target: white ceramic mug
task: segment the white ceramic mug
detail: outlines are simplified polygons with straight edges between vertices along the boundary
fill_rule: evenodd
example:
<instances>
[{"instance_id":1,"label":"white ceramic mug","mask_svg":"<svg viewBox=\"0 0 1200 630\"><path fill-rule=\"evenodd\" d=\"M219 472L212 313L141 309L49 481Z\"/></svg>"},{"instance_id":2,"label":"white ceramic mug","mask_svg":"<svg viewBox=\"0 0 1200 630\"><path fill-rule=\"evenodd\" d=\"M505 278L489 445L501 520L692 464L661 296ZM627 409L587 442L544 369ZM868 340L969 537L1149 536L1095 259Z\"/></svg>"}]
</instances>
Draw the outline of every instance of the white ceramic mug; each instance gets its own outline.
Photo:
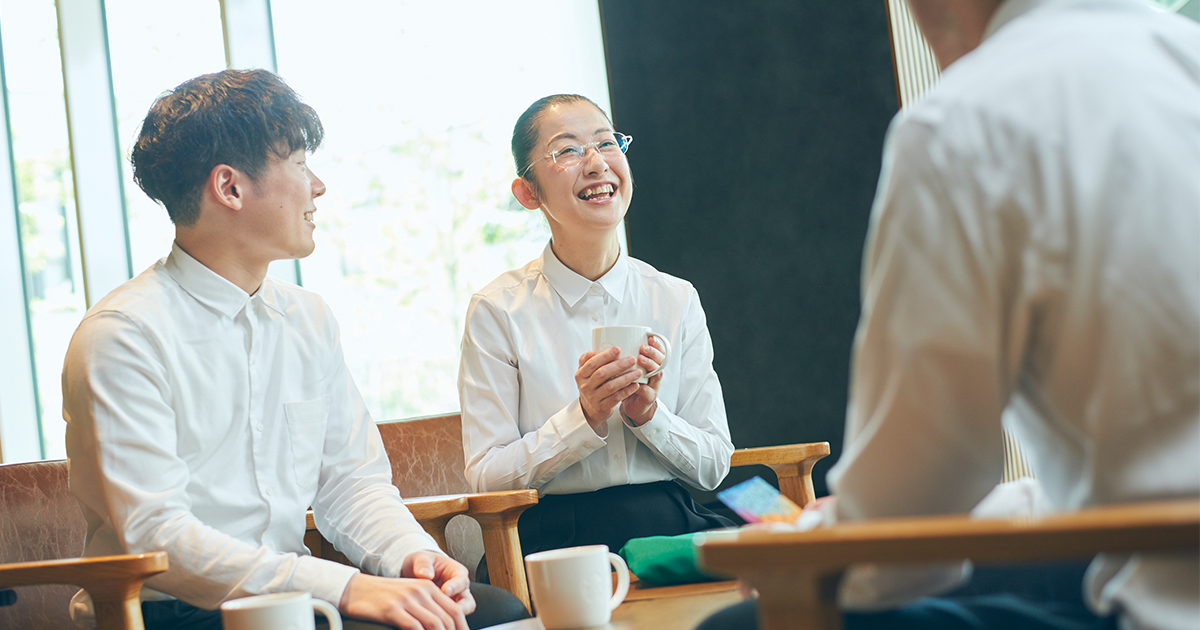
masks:
<instances>
[{"instance_id":1,"label":"white ceramic mug","mask_svg":"<svg viewBox=\"0 0 1200 630\"><path fill-rule=\"evenodd\" d=\"M342 630L341 618L334 606L322 600L313 599L308 592L286 592L253 596L224 602L220 607L224 630L315 630L314 612L319 612L328 620L330 630Z\"/></svg>"},{"instance_id":2,"label":"white ceramic mug","mask_svg":"<svg viewBox=\"0 0 1200 630\"><path fill-rule=\"evenodd\" d=\"M637 357L640 353L640 345L648 344L651 337L657 337L662 345L664 358L658 369L642 376L635 382L642 383L647 383L649 378L661 372L666 366L670 357L670 343L663 335L653 332L650 328L643 326L603 326L593 328L593 351L598 352L613 347L620 348L620 358L633 356ZM636 366L631 369L642 369Z\"/></svg>"},{"instance_id":3,"label":"white ceramic mug","mask_svg":"<svg viewBox=\"0 0 1200 630\"><path fill-rule=\"evenodd\" d=\"M548 630L559 630L600 626L609 622L612 612L624 599L629 589L630 575L626 564L620 556L610 552L604 544L546 551L528 555L525 559L533 606L542 625ZM613 590L610 565L616 569L618 581L615 594Z\"/></svg>"}]
</instances>

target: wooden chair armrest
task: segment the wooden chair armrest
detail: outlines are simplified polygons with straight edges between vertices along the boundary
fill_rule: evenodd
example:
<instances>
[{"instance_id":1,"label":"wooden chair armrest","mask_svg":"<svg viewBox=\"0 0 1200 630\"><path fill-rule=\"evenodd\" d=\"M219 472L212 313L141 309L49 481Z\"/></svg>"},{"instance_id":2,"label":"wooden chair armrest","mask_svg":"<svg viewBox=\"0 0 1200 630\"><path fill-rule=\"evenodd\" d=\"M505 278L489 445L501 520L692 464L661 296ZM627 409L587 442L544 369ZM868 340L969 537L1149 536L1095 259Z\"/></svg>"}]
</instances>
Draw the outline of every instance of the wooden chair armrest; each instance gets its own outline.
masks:
<instances>
[{"instance_id":1,"label":"wooden chair armrest","mask_svg":"<svg viewBox=\"0 0 1200 630\"><path fill-rule=\"evenodd\" d=\"M488 559L488 570L491 583L512 593L529 609L530 603L517 525L520 514L529 507L537 503L537 490L520 490L414 498L404 500L405 504L425 530L435 539L442 550L448 551L444 529L450 519L460 514L468 514L480 524L485 554ZM324 540L316 529L313 515L310 509L306 515L306 528L305 543L315 556L349 565L349 560Z\"/></svg>"},{"instance_id":2,"label":"wooden chair armrest","mask_svg":"<svg viewBox=\"0 0 1200 630\"><path fill-rule=\"evenodd\" d=\"M811 479L812 466L830 453L829 442L820 442L740 449L734 452L731 458L731 466L738 466L755 464L769 466L777 475L781 493L803 507L816 498Z\"/></svg>"},{"instance_id":3,"label":"wooden chair armrest","mask_svg":"<svg viewBox=\"0 0 1200 630\"><path fill-rule=\"evenodd\" d=\"M469 512L469 504L466 495L444 495L446 496L423 497L405 499L404 502L419 523L436 541L440 549L448 553L449 549L446 540L445 531L447 523L455 516Z\"/></svg>"},{"instance_id":4,"label":"wooden chair armrest","mask_svg":"<svg viewBox=\"0 0 1200 630\"><path fill-rule=\"evenodd\" d=\"M521 513L538 502L537 490L524 489L519 490L479 493L467 495L469 506L468 514L480 524L485 554L488 564L488 573L491 584L509 591L523 603L532 612L517 524Z\"/></svg>"},{"instance_id":5,"label":"wooden chair armrest","mask_svg":"<svg viewBox=\"0 0 1200 630\"><path fill-rule=\"evenodd\" d=\"M140 604L140 591L144 582L150 577L168 569L168 561L166 552L79 558L0 565L0 587L22 586L40 584L69 584L81 586L88 592L93 601L99 630L141 630L143 626Z\"/></svg>"},{"instance_id":6,"label":"wooden chair armrest","mask_svg":"<svg viewBox=\"0 0 1200 630\"><path fill-rule=\"evenodd\" d=\"M841 629L841 615L836 606L837 585L845 568L855 563L926 563L970 559L980 562L1026 562L1084 557L1106 552L1194 551L1200 548L1200 499L1112 505L1039 518L973 519L968 516L941 516L882 519L844 524L802 532L779 533L748 531L698 541L698 559L703 565L717 571L738 576L759 590L762 629L804 628Z\"/></svg>"}]
</instances>

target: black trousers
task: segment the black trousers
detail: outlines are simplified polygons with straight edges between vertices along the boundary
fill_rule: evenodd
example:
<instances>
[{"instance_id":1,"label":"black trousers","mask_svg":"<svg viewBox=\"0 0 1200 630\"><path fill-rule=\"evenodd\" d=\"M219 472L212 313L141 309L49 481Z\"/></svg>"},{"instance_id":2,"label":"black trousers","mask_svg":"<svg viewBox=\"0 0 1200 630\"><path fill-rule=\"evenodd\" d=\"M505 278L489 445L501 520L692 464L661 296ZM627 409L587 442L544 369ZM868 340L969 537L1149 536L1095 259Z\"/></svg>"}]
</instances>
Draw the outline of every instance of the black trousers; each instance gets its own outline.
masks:
<instances>
[{"instance_id":1,"label":"black trousers","mask_svg":"<svg viewBox=\"0 0 1200 630\"><path fill-rule=\"evenodd\" d=\"M843 613L844 630L1118 630L1116 616L1098 617L1088 609L1083 599L1081 582L1087 562L1011 566L977 567L972 582L948 595L920 599L894 610L872 613ZM751 630L758 627L758 609L755 601L749 600L717 612L701 623L696 630Z\"/></svg>"},{"instance_id":2,"label":"black trousers","mask_svg":"<svg viewBox=\"0 0 1200 630\"><path fill-rule=\"evenodd\" d=\"M142 609L146 630L222 630L220 611L207 610L176 600L143 602ZM517 598L505 590L484 584L472 583L470 588L477 605L474 613L466 617L470 630L476 630L529 617L529 613ZM344 630L395 630L390 626L371 622L343 619ZM320 629L329 627L322 616L316 616L316 627Z\"/></svg>"},{"instance_id":3,"label":"black trousers","mask_svg":"<svg viewBox=\"0 0 1200 630\"><path fill-rule=\"evenodd\" d=\"M526 555L540 551L577 546L603 544L616 553L629 539L650 536L672 536L725 527L733 527L735 523L695 502L689 492L673 479L654 483L614 486L584 493L540 496L537 504L521 514L518 525L522 553ZM488 581L485 557L477 568L476 581Z\"/></svg>"}]
</instances>

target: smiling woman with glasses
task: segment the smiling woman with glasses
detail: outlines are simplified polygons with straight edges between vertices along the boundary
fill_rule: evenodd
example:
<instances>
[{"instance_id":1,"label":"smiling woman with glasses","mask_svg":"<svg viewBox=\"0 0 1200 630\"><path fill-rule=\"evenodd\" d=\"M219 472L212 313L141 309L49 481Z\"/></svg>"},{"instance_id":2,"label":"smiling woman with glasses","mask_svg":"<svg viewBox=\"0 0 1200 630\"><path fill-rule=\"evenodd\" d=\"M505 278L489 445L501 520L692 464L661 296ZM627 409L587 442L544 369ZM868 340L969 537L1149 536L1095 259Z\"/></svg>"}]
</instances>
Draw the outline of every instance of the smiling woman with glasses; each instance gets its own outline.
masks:
<instances>
[{"instance_id":1,"label":"smiling woman with glasses","mask_svg":"<svg viewBox=\"0 0 1200 630\"><path fill-rule=\"evenodd\" d=\"M633 178L626 154L633 137L615 131L607 115L591 101L578 95L554 95L536 101L517 121L511 145L518 175L511 186L514 197L526 208L543 212L553 236L540 258L504 274L473 296L466 317L459 382L467 479L477 491L538 488L539 503L522 514L519 524L522 552L601 543L615 550L634 537L673 535L732 525L730 521L696 504L677 480L702 489L714 489L727 474L732 450L720 385L712 364L712 344L697 293L691 284L623 254L617 236L633 194ZM618 325L645 326L669 340L670 360L658 339L645 343L636 357L619 358L615 348L592 353L592 328ZM665 363L666 367L643 384L636 381Z\"/></svg>"}]
</instances>

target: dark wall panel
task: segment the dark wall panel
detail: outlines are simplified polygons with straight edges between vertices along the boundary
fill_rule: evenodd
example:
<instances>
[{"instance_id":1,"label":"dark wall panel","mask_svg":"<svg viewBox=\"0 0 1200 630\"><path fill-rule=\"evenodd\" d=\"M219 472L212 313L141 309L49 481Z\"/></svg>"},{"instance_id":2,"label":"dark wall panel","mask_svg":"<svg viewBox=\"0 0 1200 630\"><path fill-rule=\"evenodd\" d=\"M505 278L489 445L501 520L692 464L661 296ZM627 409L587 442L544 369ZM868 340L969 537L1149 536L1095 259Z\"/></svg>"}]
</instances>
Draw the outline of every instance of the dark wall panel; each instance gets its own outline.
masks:
<instances>
[{"instance_id":1,"label":"dark wall panel","mask_svg":"<svg viewBox=\"0 0 1200 630\"><path fill-rule=\"evenodd\" d=\"M816 469L817 494L824 494L824 474L841 449L850 349L859 310L859 285L862 249L886 127L897 108L884 0L832 2L766 0L751 2L660 0L602 0L602 7L615 126L637 138L629 154L637 186L627 221L631 253L661 269L695 283L707 313L735 445L740 447L829 440L835 453Z\"/></svg>"}]
</instances>

